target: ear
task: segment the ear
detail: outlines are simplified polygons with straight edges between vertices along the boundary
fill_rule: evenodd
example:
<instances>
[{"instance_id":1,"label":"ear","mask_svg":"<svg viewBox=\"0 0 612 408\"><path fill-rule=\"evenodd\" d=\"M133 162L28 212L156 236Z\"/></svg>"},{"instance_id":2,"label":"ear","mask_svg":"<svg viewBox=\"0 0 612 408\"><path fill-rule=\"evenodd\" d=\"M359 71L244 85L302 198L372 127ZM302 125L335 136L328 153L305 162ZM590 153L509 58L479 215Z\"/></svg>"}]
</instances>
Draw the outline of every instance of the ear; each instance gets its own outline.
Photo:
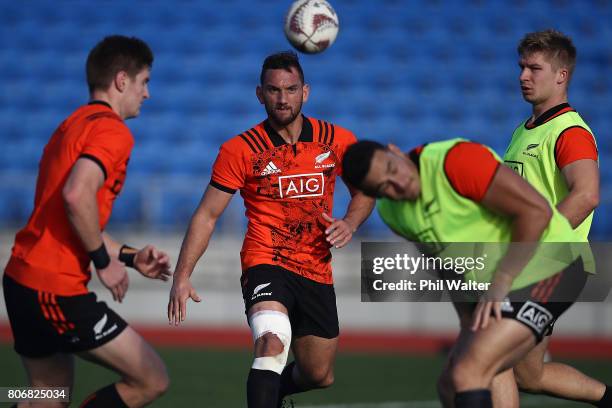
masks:
<instances>
[{"instance_id":1,"label":"ear","mask_svg":"<svg viewBox=\"0 0 612 408\"><path fill-rule=\"evenodd\" d=\"M569 70L566 68L559 68L557 75L557 83L560 84L567 83L569 79Z\"/></svg>"},{"instance_id":2,"label":"ear","mask_svg":"<svg viewBox=\"0 0 612 408\"><path fill-rule=\"evenodd\" d=\"M404 154L400 148L394 144L391 144L391 143L387 145L387 148L393 153L398 155L402 155Z\"/></svg>"},{"instance_id":3,"label":"ear","mask_svg":"<svg viewBox=\"0 0 612 408\"><path fill-rule=\"evenodd\" d=\"M120 92L123 93L127 85L128 76L127 72L123 71L119 71L115 76L114 81L115 88Z\"/></svg>"},{"instance_id":4,"label":"ear","mask_svg":"<svg viewBox=\"0 0 612 408\"><path fill-rule=\"evenodd\" d=\"M303 95L303 102L305 102L308 100L310 92L310 88L308 84L304 84L303 87L303 91L302 89Z\"/></svg>"},{"instance_id":5,"label":"ear","mask_svg":"<svg viewBox=\"0 0 612 408\"><path fill-rule=\"evenodd\" d=\"M259 84L256 88L256 95L260 103L263 104L265 103L263 96L263 90L261 86Z\"/></svg>"}]
</instances>

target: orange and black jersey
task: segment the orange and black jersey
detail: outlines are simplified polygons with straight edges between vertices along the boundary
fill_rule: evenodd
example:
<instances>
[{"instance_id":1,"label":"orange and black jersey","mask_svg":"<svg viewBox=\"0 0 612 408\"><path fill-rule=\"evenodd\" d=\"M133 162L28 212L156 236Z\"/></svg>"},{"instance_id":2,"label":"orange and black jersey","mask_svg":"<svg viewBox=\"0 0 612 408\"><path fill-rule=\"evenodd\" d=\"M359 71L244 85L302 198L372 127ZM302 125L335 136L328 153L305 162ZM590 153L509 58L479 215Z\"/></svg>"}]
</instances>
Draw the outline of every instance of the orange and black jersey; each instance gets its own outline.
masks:
<instances>
[{"instance_id":1,"label":"orange and black jersey","mask_svg":"<svg viewBox=\"0 0 612 408\"><path fill-rule=\"evenodd\" d=\"M98 164L103 172L105 180L97 195L100 230L104 228L110 216L113 204L124 183L129 158L134 141L130 131L119 116L106 103L95 101L76 110L58 127L45 147L40 162L36 188L34 208L26 226L17 233L11 257L5 271L7 275L26 287L58 295L69 296L87 293L87 284L90 278L89 257L68 219L62 195L63 188L74 165L79 158L86 158Z\"/></svg>"},{"instance_id":2,"label":"orange and black jersey","mask_svg":"<svg viewBox=\"0 0 612 408\"><path fill-rule=\"evenodd\" d=\"M337 175L341 175L341 162L347 147L356 141L355 136L349 131L339 126L312 118L303 117L303 125L299 139L294 145L287 144L277 132L265 121L224 143L221 147L214 165L210 185L229 194L239 190L245 203L248 226L241 253L242 271L259 264L271 264L280 266L314 281L327 284L332 283L330 247L325 238L326 223L322 217L323 213L332 214L334 188Z\"/></svg>"}]
</instances>

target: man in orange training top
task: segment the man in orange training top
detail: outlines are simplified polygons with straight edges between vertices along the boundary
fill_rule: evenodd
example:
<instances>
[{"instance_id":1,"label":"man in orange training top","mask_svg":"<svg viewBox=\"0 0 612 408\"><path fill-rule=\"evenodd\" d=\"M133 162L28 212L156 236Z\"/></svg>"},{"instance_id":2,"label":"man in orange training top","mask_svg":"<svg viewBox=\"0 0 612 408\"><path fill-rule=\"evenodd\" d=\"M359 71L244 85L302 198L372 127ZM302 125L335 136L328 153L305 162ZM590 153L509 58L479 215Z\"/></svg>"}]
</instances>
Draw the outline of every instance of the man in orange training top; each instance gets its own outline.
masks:
<instances>
[{"instance_id":1,"label":"man in orange training top","mask_svg":"<svg viewBox=\"0 0 612 408\"><path fill-rule=\"evenodd\" d=\"M121 302L128 288L127 266L133 267L146 277L167 280L170 275L168 255L149 245L139 250L119 244L103 231L110 216L113 203L123 186L134 140L123 120L138 116L143 101L149 97L148 84L153 55L147 44L136 38L110 35L91 49L86 66L91 102L79 108L60 124L46 146L39 166L34 209L26 226L16 235L15 244L3 278L4 297L15 342L15 350L20 355L31 387L72 387L74 380L74 354L113 370L121 376L120 380L97 391L86 399L80 407L140 407L154 400L167 389L169 382L164 364L151 346L118 315L86 288L91 276L89 265L92 260L99 279L112 293L114 300ZM44 406L67 406L68 402L55 401Z\"/></svg>"},{"instance_id":2,"label":"man in orange training top","mask_svg":"<svg viewBox=\"0 0 612 408\"><path fill-rule=\"evenodd\" d=\"M247 380L247 399L249 408L268 408L280 405L283 396L315 388L328 387L333 383L333 366L338 340L339 329L332 275L330 246L340 248L347 244L358 227L372 211L374 200L354 191L345 217L337 220L331 217L335 179L341 172L342 157L348 146L357 140L351 132L333 124L301 115L302 104L308 99L309 89L296 54L284 52L268 56L263 64L257 96L269 115L266 120L223 144L213 168L211 181L193 217L181 249L168 308L169 321L176 324L185 319L186 299L200 300L189 280L196 263L206 249L216 222L236 191L240 190L245 202L248 227L241 253L242 269L242 289L248 321L253 335L255 358ZM296 360L285 367L290 346Z\"/></svg>"}]
</instances>

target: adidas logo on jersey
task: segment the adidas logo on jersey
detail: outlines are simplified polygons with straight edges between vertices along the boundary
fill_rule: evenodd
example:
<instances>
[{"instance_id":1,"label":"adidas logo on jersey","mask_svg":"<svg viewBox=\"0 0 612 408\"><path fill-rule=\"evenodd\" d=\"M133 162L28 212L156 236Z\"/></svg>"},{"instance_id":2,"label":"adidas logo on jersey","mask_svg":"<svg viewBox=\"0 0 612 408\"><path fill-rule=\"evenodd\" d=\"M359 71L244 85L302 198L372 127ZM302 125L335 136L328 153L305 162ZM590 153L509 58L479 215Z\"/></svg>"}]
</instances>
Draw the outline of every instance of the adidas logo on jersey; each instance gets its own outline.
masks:
<instances>
[{"instance_id":1,"label":"adidas logo on jersey","mask_svg":"<svg viewBox=\"0 0 612 408\"><path fill-rule=\"evenodd\" d=\"M261 176L266 176L272 174L280 173L282 171L271 161L270 161L265 168L261 174Z\"/></svg>"}]
</instances>

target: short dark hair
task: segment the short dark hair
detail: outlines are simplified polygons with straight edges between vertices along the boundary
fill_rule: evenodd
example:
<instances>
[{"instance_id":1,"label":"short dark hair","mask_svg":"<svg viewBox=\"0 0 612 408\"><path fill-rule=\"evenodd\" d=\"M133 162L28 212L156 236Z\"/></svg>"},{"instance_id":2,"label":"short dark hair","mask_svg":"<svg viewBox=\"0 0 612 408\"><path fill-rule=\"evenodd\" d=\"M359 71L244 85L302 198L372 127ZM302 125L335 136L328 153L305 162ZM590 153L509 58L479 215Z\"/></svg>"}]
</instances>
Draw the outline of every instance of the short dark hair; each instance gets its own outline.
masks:
<instances>
[{"instance_id":1,"label":"short dark hair","mask_svg":"<svg viewBox=\"0 0 612 408\"><path fill-rule=\"evenodd\" d=\"M113 79L118 72L124 71L132 78L136 76L140 71L146 67L152 67L154 57L152 52L148 45L143 41L135 37L129 37L118 35L113 35L106 37L95 46L89 53L86 64L86 71L88 87L90 92L97 90L106 90L111 84Z\"/></svg>"},{"instance_id":2,"label":"short dark hair","mask_svg":"<svg viewBox=\"0 0 612 408\"><path fill-rule=\"evenodd\" d=\"M519 56L527 56L536 52L540 52L544 53L555 70L564 67L568 69L570 78L573 73L576 64L577 50L573 43L571 38L556 30L550 29L542 31L529 33L525 35L518 45L517 49Z\"/></svg>"},{"instance_id":3,"label":"short dark hair","mask_svg":"<svg viewBox=\"0 0 612 408\"><path fill-rule=\"evenodd\" d=\"M265 73L269 69L283 69L290 72L292 67L296 69L303 84L305 83L303 70L300 64L298 55L292 51L284 51L270 55L264 60L260 76L260 82L263 86Z\"/></svg>"},{"instance_id":4,"label":"short dark hair","mask_svg":"<svg viewBox=\"0 0 612 408\"><path fill-rule=\"evenodd\" d=\"M377 150L386 150L386 147L379 142L367 140L363 140L355 143L348 147L344 155L342 162L342 173L345 180L352 186L362 191L367 195L375 197L377 193L364 188L363 183L370 169L372 158Z\"/></svg>"}]
</instances>

